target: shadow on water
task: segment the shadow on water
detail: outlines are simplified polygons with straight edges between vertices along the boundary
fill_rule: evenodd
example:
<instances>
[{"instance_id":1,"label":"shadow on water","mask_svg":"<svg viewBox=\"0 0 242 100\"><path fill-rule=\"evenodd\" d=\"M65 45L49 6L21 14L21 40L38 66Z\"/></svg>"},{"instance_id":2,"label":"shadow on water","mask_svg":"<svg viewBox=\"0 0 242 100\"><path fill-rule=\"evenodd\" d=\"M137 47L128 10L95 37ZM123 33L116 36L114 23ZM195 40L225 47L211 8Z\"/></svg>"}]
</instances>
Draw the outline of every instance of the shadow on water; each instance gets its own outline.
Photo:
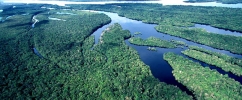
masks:
<instances>
[{"instance_id":1,"label":"shadow on water","mask_svg":"<svg viewBox=\"0 0 242 100\"><path fill-rule=\"evenodd\" d=\"M155 77L161 81L161 82L165 82L165 83L177 86L179 88L184 91L188 94L194 97L195 97L193 93L189 90L182 84L177 81L171 72L173 70L168 63L168 62L163 59L163 54L169 52L173 51L175 52L179 52L184 49L180 48L171 49L163 48L157 48L156 47L157 51L150 51L146 48L148 48L148 46L139 46L131 44L126 40L127 41L125 41L127 45L132 47L133 48L137 50L141 60L147 65L150 66L150 69L154 77Z\"/></svg>"},{"instance_id":2,"label":"shadow on water","mask_svg":"<svg viewBox=\"0 0 242 100\"><path fill-rule=\"evenodd\" d=\"M222 69L213 65L211 65L201 61L195 59L182 54L181 53L182 56L191 60L195 62L201 63L200 64L204 67L208 67L212 70L215 70L221 74L226 75L227 73L228 77L229 77L235 80L236 81L238 81L241 85L242 83L242 77L240 76L234 75L234 74L230 72L226 72Z\"/></svg>"},{"instance_id":3,"label":"shadow on water","mask_svg":"<svg viewBox=\"0 0 242 100\"><path fill-rule=\"evenodd\" d=\"M148 46L140 46L134 45L129 43L128 40L125 40L126 44L131 47L138 51L140 58L146 65L150 66L150 69L154 77L155 77L161 81L170 84L174 85L178 87L182 90L186 92L194 97L194 94L190 91L183 85L177 81L176 80L172 73L172 68L163 58L163 54L169 52L173 52L180 55L185 56L180 52L186 49L188 49L187 47L183 48L168 49L166 48L157 48L156 47L157 51L151 51L147 50ZM143 35L138 35L136 36L143 38L141 39L146 39L152 36L165 40L172 40L182 41L189 45L194 45L215 52L223 53L236 58L242 58L242 56L240 55L234 54L224 50L215 49L211 47L204 45L196 43L180 38L157 32L154 27L157 25L153 24L147 24L140 21L133 20L123 17L121 17L114 13L104 12L103 12L102 11L98 13L103 13L109 16L112 20L113 21L109 24L99 29L93 34L95 37L95 44L97 44L100 36L103 30L113 23L119 23L122 27L122 28L130 31L132 35L136 32L139 32ZM200 61L199 61L189 58L191 60L198 62L203 66L207 66L218 71L219 73L224 74L228 74L229 77L234 79L239 82L242 83L241 78L231 73L225 72L221 69L217 67L209 65Z\"/></svg>"}]
</instances>

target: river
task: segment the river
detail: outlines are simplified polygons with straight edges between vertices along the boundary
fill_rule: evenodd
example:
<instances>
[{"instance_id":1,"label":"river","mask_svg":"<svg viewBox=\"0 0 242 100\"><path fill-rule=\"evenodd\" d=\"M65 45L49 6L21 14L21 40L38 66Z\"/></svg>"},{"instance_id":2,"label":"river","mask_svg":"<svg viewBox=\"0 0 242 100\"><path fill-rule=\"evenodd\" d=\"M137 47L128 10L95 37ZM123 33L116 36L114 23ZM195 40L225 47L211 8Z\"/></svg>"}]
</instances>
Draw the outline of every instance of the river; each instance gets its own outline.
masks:
<instances>
[{"instance_id":1,"label":"river","mask_svg":"<svg viewBox=\"0 0 242 100\"><path fill-rule=\"evenodd\" d=\"M181 51L182 51L189 48L186 47L182 48L169 49L165 48L156 48L157 50L156 52L147 50L148 46L140 46L134 45L129 43L128 40L125 40L126 44L131 47L138 51L140 57L143 62L150 67L150 69L154 77L158 78L161 82L166 82L166 83L175 85L182 89L182 90L187 91L184 86L176 81L172 73L172 69L170 65L163 59L163 54L169 52L173 52L175 53L183 56L201 64L202 66L217 70L219 73L224 74L228 74L229 77L234 79L239 82L242 83L242 77L237 76L231 73L223 71L222 69L202 62L188 57L182 54ZM182 41L189 45L193 45L201 47L211 51L223 53L233 57L240 58L242 58L242 56L240 55L235 54L231 53L228 51L215 49L211 47L204 45L196 43L180 38L161 33L157 32L154 27L157 25L153 24L147 24L140 21L138 21L119 16L117 15L119 14L114 13L99 11L99 13L103 13L107 15L112 19L111 23L108 24L99 29L92 34L95 36L95 43L96 45L99 41L100 35L105 28L114 23L119 23L122 27L122 28L130 31L132 35L136 32L140 32L143 34L141 35L135 35L140 37L143 39L145 39L152 36L157 37L161 39L168 40L172 40L170 39ZM237 32L237 34L233 34L233 32L220 29L207 25L196 24L193 28L202 28L210 32L214 32L218 34L236 35L235 36L242 33Z\"/></svg>"},{"instance_id":2,"label":"river","mask_svg":"<svg viewBox=\"0 0 242 100\"><path fill-rule=\"evenodd\" d=\"M228 76L242 83L242 77L239 77L234 75L230 73L225 72L219 68L207 64L188 57L182 54L181 51L182 51L189 48L186 47L182 48L169 49L165 48L156 48L158 52L147 50L147 46L137 46L129 43L128 40L125 40L125 43L129 46L133 48L138 51L140 57L143 62L150 67L150 69L153 75L161 81L170 84L178 86L180 88L185 91L188 91L184 86L176 81L172 73L172 69L170 65L163 59L163 54L169 52L173 52L177 54L181 55L194 61L198 62L205 67L206 66L207 66L212 69L215 69L222 74L228 74ZM103 13L107 15L112 19L111 23L110 23L95 31L93 34L95 37L95 43L96 45L99 41L100 36L103 30L104 30L110 25L114 23L119 23L122 27L124 29L128 30L133 34L136 32L140 32L143 34L141 35L136 35L138 36L144 39L145 39L152 36L162 39L167 40L171 40L171 39L175 40L182 41L189 45L193 45L201 47L211 51L223 53L233 57L240 58L242 58L242 56L240 55L235 54L231 53L228 51L215 49L211 47L196 43L180 38L161 33L157 32L154 27L157 25L153 24L147 24L140 21L138 21L118 16L118 14L114 13L99 11L97 12L99 13ZM241 36L241 33L237 32L233 32L221 29L216 28L208 25L195 24L194 28L202 28L206 30L207 31L220 34L232 35L237 36ZM232 8L242 8L241 4L233 4ZM39 56L42 57L35 48L33 48L34 52ZM221 6L225 7L229 7L227 6L231 4L224 4ZM207 5L208 7L215 3L210 3L211 5ZM196 3L192 5L196 6ZM203 6L201 2L200 4ZM241 5L241 6L237 6L237 5Z\"/></svg>"}]
</instances>

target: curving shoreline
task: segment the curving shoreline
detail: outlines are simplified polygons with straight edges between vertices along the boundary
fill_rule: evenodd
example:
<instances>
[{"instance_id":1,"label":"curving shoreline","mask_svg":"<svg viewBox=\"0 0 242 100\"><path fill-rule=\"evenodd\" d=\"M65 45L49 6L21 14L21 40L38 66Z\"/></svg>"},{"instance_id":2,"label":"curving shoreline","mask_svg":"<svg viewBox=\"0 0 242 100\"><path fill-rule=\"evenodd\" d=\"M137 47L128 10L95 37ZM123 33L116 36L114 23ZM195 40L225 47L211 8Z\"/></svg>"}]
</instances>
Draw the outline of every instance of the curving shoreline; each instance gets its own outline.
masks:
<instances>
[{"instance_id":1,"label":"curving shoreline","mask_svg":"<svg viewBox=\"0 0 242 100\"><path fill-rule=\"evenodd\" d=\"M33 23L31 26L33 27L31 28L34 28L36 23L40 21L37 19L36 18L37 15L34 15L32 19Z\"/></svg>"}]
</instances>

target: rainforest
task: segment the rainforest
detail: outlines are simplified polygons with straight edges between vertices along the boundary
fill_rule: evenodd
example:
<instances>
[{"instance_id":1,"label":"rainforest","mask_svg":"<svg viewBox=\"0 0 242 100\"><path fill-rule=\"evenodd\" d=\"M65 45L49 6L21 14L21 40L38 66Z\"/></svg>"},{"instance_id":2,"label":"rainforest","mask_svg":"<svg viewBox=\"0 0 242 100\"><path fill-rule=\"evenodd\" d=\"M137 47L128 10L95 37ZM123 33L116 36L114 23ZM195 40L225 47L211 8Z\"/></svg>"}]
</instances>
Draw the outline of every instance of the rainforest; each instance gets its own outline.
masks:
<instances>
[{"instance_id":1,"label":"rainforest","mask_svg":"<svg viewBox=\"0 0 242 100\"><path fill-rule=\"evenodd\" d=\"M119 3L97 4L68 4L61 6L50 4L6 4L0 5L0 91L0 99L18 99L23 100L27 99L92 100L201 100L222 99L227 100L229 99L242 100L242 38L242 8L217 7L205 6L164 5L156 3ZM231 3L240 3L235 0ZM213 27L212 28L200 27L199 26Z\"/></svg>"}]
</instances>

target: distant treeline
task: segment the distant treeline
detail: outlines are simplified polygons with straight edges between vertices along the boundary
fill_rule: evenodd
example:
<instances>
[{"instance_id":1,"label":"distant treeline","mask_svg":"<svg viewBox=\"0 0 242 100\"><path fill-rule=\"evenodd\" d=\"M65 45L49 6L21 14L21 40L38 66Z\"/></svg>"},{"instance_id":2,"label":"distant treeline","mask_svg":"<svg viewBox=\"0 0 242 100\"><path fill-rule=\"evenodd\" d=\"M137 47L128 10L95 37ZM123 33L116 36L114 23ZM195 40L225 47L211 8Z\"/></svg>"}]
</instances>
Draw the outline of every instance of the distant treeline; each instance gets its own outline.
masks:
<instances>
[{"instance_id":1,"label":"distant treeline","mask_svg":"<svg viewBox=\"0 0 242 100\"><path fill-rule=\"evenodd\" d=\"M60 1L69 1L82 2L96 2L109 1L160 1L158 0L57 0ZM48 0L49 2L51 0ZM47 1L45 0L42 1ZM53 0L53 1L54 1L55 0Z\"/></svg>"},{"instance_id":2,"label":"distant treeline","mask_svg":"<svg viewBox=\"0 0 242 100\"><path fill-rule=\"evenodd\" d=\"M240 45L242 42L242 37L229 36L218 34L208 32L199 28L193 29L185 28L187 27L194 26L195 23L206 24L216 27L229 30L242 32L242 20L240 20L242 15L242 10L238 8L213 7L208 7L186 6L163 6L160 4L109 4L105 5L70 5L74 8L81 9L86 9L99 10L113 12L117 13L121 16L124 16L131 19L138 20L142 21L146 23L153 23L159 25L155 27L157 31L161 32L186 39L195 42L207 45L216 48L220 49L227 50L233 53L242 54L242 46Z\"/></svg>"},{"instance_id":3,"label":"distant treeline","mask_svg":"<svg viewBox=\"0 0 242 100\"><path fill-rule=\"evenodd\" d=\"M184 1L187 2L195 3L198 2L219 2L227 4L231 4L242 3L242 1L240 0L187 0L189 1Z\"/></svg>"},{"instance_id":4,"label":"distant treeline","mask_svg":"<svg viewBox=\"0 0 242 100\"><path fill-rule=\"evenodd\" d=\"M157 100L165 99L180 100L190 100L193 98L178 88L178 87L161 82L153 76L148 66L145 65L140 59L137 51L136 51L125 44L124 40L131 36L130 31L122 29L121 25L115 24L106 29L103 33L100 42L94 46L94 36L90 36L97 28L101 27L105 24L110 23L111 19L107 15L103 14L81 11L49 10L41 9L38 6L38 9L33 9L29 8L20 10L7 10L2 14L10 15L11 12L14 16L5 21L0 23L0 52L0 97L2 100L9 99L25 100L36 99L79 100L143 100L141 99L148 100L152 99ZM39 21L34 28L31 27L32 19L33 14ZM37 50L44 57L40 57L34 53ZM62 19L64 20L50 20L48 17ZM21 10L23 14L30 13L27 15L22 15L17 12ZM74 13L58 15L57 12L66 13ZM39 10L43 10L44 11L38 14Z\"/></svg>"}]
</instances>

